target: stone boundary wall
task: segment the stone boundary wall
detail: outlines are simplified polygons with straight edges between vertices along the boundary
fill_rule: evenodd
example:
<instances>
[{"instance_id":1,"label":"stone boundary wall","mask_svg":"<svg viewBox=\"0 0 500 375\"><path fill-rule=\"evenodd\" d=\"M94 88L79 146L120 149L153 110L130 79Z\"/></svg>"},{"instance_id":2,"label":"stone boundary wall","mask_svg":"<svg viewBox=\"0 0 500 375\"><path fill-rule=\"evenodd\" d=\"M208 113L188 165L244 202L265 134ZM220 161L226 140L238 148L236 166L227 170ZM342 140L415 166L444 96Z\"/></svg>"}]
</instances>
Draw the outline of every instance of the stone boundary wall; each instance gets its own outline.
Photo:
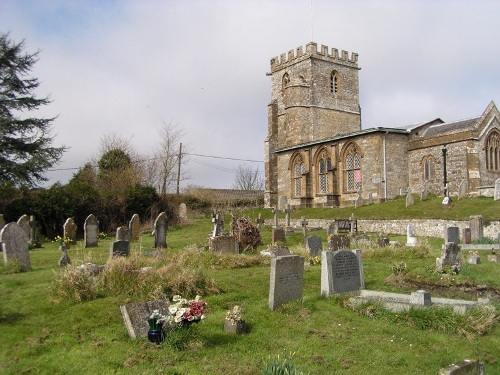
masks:
<instances>
[{"instance_id":1,"label":"stone boundary wall","mask_svg":"<svg viewBox=\"0 0 500 375\"><path fill-rule=\"evenodd\" d=\"M373 233L377 233L406 235L407 225L412 225L414 236L421 237L433 237L444 238L445 231L447 227L455 226L459 228L460 232L464 228L469 227L469 221L460 221L436 219L424 219L388 220L365 220L357 219L358 229L358 233L368 232ZM493 221L484 226L484 236L493 239L497 239L500 232L500 221ZM316 228L322 228L326 230L327 224L334 221L325 219L305 219L309 222L307 226L309 229ZM289 224L297 230L301 229L301 219L292 219ZM285 220L279 219L279 225L286 226ZM272 225L272 220L266 220L266 225Z\"/></svg>"}]
</instances>

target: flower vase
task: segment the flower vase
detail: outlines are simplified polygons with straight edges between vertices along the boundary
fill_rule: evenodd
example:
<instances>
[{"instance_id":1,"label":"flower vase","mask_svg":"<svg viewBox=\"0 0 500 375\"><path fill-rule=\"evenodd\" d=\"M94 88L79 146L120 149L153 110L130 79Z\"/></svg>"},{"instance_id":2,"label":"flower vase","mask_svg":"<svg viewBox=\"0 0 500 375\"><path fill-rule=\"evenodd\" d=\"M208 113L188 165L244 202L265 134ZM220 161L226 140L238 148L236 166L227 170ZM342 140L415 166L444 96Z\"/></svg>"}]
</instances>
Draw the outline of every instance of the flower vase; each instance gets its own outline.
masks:
<instances>
[{"instance_id":1,"label":"flower vase","mask_svg":"<svg viewBox=\"0 0 500 375\"><path fill-rule=\"evenodd\" d=\"M164 333L162 328L160 326L160 329L150 329L148 332L148 340L153 343L159 344L163 342L165 338Z\"/></svg>"}]
</instances>

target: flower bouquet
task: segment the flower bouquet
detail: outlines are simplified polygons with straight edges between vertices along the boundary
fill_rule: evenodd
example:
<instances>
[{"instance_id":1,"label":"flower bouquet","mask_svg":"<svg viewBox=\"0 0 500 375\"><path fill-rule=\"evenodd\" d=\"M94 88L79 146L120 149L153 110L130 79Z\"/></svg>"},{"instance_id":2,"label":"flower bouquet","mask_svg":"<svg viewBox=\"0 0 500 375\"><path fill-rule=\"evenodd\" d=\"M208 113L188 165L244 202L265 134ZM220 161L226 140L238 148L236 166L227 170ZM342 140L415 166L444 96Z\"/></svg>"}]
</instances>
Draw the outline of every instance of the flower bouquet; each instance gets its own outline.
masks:
<instances>
[{"instance_id":1,"label":"flower bouquet","mask_svg":"<svg viewBox=\"0 0 500 375\"><path fill-rule=\"evenodd\" d=\"M233 309L226 312L226 315L224 329L228 332L234 334L243 334L245 331L245 321L243 317L243 313L244 311L242 307L235 305Z\"/></svg>"},{"instance_id":2,"label":"flower bouquet","mask_svg":"<svg viewBox=\"0 0 500 375\"><path fill-rule=\"evenodd\" d=\"M188 325L195 322L197 323L205 318L204 314L206 305L205 301L201 300L201 296L196 296L195 300L188 300L183 298L179 295L175 295L172 300L174 303L169 306L169 325L178 327Z\"/></svg>"}]
</instances>

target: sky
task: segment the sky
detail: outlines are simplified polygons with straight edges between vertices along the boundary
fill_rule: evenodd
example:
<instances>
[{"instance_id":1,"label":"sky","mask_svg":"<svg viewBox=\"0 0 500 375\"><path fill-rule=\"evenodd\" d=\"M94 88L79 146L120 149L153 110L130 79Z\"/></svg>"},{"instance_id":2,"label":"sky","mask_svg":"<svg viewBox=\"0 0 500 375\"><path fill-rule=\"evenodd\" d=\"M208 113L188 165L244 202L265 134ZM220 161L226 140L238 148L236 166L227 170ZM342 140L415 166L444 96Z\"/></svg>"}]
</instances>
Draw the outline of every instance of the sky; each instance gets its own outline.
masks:
<instances>
[{"instance_id":1,"label":"sky","mask_svg":"<svg viewBox=\"0 0 500 375\"><path fill-rule=\"evenodd\" d=\"M9 34L13 41L24 41L26 53L40 50L39 59L31 73L41 81L36 95L51 97L52 103L36 113L42 117L57 117L53 123L54 146L69 146L59 164L47 173L47 187L56 182L66 183L78 169L98 155L101 138L114 133L130 141L137 153L147 158L158 144L159 132L163 123L172 124L185 132L182 140L186 163L182 168L190 177L181 183L181 190L189 185L217 188L233 188L237 169L242 166L264 172L264 141L267 135L267 107L271 97L270 59L310 42L359 54L360 101L363 129L375 127L402 127L440 118L447 122L480 116L491 101L500 106L500 28L498 24L500 1L415 0L62 0L0 0L0 32Z\"/></svg>"}]
</instances>

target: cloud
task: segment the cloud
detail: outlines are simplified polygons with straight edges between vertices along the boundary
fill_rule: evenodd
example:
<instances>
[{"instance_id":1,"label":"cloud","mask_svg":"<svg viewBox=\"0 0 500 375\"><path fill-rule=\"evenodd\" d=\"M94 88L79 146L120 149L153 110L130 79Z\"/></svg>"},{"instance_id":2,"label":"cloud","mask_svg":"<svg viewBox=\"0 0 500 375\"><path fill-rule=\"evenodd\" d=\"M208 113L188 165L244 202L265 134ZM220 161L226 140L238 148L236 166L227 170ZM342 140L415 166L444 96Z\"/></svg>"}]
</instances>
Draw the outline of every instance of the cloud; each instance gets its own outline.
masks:
<instances>
[{"instance_id":1,"label":"cloud","mask_svg":"<svg viewBox=\"0 0 500 375\"><path fill-rule=\"evenodd\" d=\"M500 51L493 43L500 35L496 20L500 3L489 1L333 1L313 1L312 27L308 0L292 1L195 0L191 1L121 1L3 0L0 22L15 40L25 39L27 51L42 50L33 74L41 80L40 95L52 94L53 103L39 112L45 116L60 115L54 123L55 143L71 146L59 168L80 167L98 151L99 141L103 135L115 132L131 139L139 154L148 155L155 146L162 121L172 122L187 131L183 143L190 151L198 154L257 160L263 160L263 143L267 133L267 105L270 99L270 79L264 74L270 70L269 59L308 43L313 37L317 44L359 53L360 77L360 100L363 111L363 127L407 125L440 117L449 121L480 115L491 100L499 100L500 74L498 70ZM191 179L184 183L231 188L238 165L242 162L193 156L187 166ZM72 171L50 172L51 182L68 180ZM262 169L263 163L250 163Z\"/></svg>"}]
</instances>

